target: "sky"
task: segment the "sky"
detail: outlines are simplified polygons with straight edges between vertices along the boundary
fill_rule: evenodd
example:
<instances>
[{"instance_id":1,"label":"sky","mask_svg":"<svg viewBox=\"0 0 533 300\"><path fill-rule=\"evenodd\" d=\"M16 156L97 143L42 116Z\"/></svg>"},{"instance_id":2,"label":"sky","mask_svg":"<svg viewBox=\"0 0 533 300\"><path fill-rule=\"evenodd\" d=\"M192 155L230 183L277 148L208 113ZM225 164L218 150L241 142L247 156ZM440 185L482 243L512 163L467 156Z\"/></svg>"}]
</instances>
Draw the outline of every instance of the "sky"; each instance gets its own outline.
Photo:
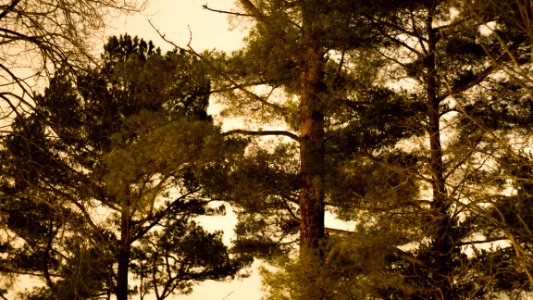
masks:
<instances>
[{"instance_id":1,"label":"sky","mask_svg":"<svg viewBox=\"0 0 533 300\"><path fill-rule=\"evenodd\" d=\"M201 6L207 3L209 7L221 10L230 10L233 6L233 0L152 0L142 13L120 18L112 19L106 32L106 36L128 33L131 37L136 35L146 40L152 40L156 46L160 47L164 50L169 50L174 47L159 37L158 30L165 38L182 47L186 47L189 43L196 51L209 50L222 50L228 52L238 49L242 46L242 39L245 34L245 27L229 19L226 15L205 10ZM199 300L252 300L261 299L261 286L256 263L251 270L251 275L247 278L224 282L206 281L195 287L191 295L177 295L168 299ZM231 242L233 227L236 223L235 216L230 208L225 217L211 217L201 222L207 230L225 230L224 241Z\"/></svg>"},{"instance_id":2,"label":"sky","mask_svg":"<svg viewBox=\"0 0 533 300\"><path fill-rule=\"evenodd\" d=\"M180 46L185 47L189 41L195 50L222 50L230 52L241 47L245 28L244 24L236 24L236 20L230 21L227 15L206 10L201 7L206 4L211 8L222 10L230 10L233 6L233 0L151 0L145 10L140 14L114 19L107 30L108 34L116 34L127 33L131 35L137 34L145 39L150 40L163 49L171 49L172 47L162 40L154 27L164 35L167 39ZM150 26L150 20L155 27Z\"/></svg>"}]
</instances>

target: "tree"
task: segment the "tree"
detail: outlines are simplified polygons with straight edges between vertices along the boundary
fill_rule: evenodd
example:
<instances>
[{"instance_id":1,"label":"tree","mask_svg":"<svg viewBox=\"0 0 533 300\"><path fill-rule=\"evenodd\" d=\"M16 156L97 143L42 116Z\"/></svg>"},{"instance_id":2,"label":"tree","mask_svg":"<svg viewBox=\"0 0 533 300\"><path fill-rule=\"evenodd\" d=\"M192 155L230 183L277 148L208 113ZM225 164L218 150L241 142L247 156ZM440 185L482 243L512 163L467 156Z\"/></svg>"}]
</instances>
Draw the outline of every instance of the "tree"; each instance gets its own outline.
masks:
<instances>
[{"instance_id":1,"label":"tree","mask_svg":"<svg viewBox=\"0 0 533 300\"><path fill-rule=\"evenodd\" d=\"M528 141L529 131L528 85L522 79L520 87L514 86L499 71L509 69L511 74L528 74L530 45L527 41L527 31L513 29L519 16L528 16L528 5L510 5L507 17L485 12L476 17L471 14L471 8L458 1L382 1L368 6L353 2L322 3L279 1L256 2L240 1L245 17L251 17L259 23L248 39L248 48L233 58L235 77L224 76L227 84L220 89L234 88L228 99L240 99L231 108L255 109L263 114L261 120L277 118L300 132L300 136L284 132L298 143L300 169L288 168L284 150L270 154L263 152L247 161L243 173L262 174L265 180L254 176L252 181L260 191L261 203L253 202L253 194L246 190L237 195L250 215L238 232L247 235L262 233L275 221L281 230L284 224L299 224L302 240L312 228L323 227L323 219L304 220L306 205L314 203L313 213L323 216L323 203L333 204L346 216L357 216L358 227L355 233L327 240L324 231L314 231L321 242L322 263L297 266L277 283L296 289L293 298L386 297L421 299L473 298L523 290L528 268L521 267L521 275L503 262L512 255L509 248L503 251L481 251L479 245L488 247L493 238L478 241L479 236L490 237L490 227L482 219L501 225L497 240L510 240L501 236L502 223L510 225L515 222L496 220L490 209L500 207L486 199L501 199L503 186L496 180L501 173L490 171L504 161L505 153L511 154L522 162L511 166L527 166L528 159L513 147L511 141ZM498 277L480 266L490 258L506 274L493 282L514 282L516 287L497 285L480 285L478 279ZM375 57L362 50L369 48L381 56L367 67L381 66L381 70L368 71L361 67L359 61L347 61L351 57ZM320 201L306 203L306 179L314 178L320 189ZM272 89L259 97L250 86L257 83L269 85ZM308 144L303 137L309 128L321 142ZM279 131L232 131L236 133L255 135L279 134ZM495 21L498 29L486 35L478 28ZM357 84L367 73L376 74L366 87ZM256 238L256 242L272 246L268 233ZM314 163L315 176L306 177L306 163ZM513 218L520 219L527 211L516 209ZM468 246L481 254L474 257L467 255ZM300 191L300 198L294 206L294 191ZM365 37L374 37L372 45L365 44ZM399 84L409 84L409 89L391 87ZM373 266L360 265L371 257ZM280 100L268 96L293 95ZM521 183L516 185L518 190L528 190ZM269 217L275 210L280 218ZM245 69L234 67L246 63ZM364 286L364 291L351 289ZM275 93L280 86L284 93Z\"/></svg>"},{"instance_id":2,"label":"tree","mask_svg":"<svg viewBox=\"0 0 533 300\"><path fill-rule=\"evenodd\" d=\"M409 84L408 92L396 89L403 99L409 98L420 118L413 118L426 133L417 148L412 143L418 139L410 138L411 155L386 158L383 154L389 151L386 147L373 148L371 143L354 152L378 164L393 174L399 173L406 183L411 181L419 184L421 193L381 193L387 196L376 197L368 191L355 189L357 182L353 183L354 188L364 205L355 208L368 212L369 225L359 227L354 237L367 239L375 234L378 244L365 239L365 245L355 248L362 253L372 253L384 259L373 268L361 268L359 285L349 281L346 286L375 286L367 292L374 297L386 298L392 296L416 299L468 299L508 292L527 291L528 267L517 268L506 264L513 255L510 247L503 250L486 250L493 241L513 241L512 237L501 236L510 228L491 231L483 219L502 224L487 213L486 207L499 209L503 190L501 170L516 170L512 163L500 164L505 156L519 157L524 164L527 160L521 152L527 149L512 143L529 139L530 131L527 89L515 86L499 70L527 66L530 47L525 34L512 28L505 19L493 14L484 14L482 18L474 17L469 9L454 1L413 1L402 9L383 14L378 11L363 15L388 43L376 44L376 50L390 63L383 74L385 83ZM387 113L370 105L371 111L358 111L382 119L373 122L387 126ZM348 272L361 256L348 251L350 267L346 267L346 255L337 267ZM493 21L497 23L496 34L480 32L479 27ZM364 135L372 136L373 126L355 127ZM399 194L403 198L400 206L392 205ZM494 268L484 269L486 261L492 261ZM384 240L380 238L391 233L397 237ZM528 212L514 210L516 218ZM352 121L356 126L360 119L367 120L364 115ZM409 157L412 162L402 166L402 161ZM382 173L373 173L382 178L392 177ZM410 124L393 120L398 126ZM397 148L404 149L406 144L397 144ZM476 255L468 255L468 246ZM391 274L394 280L382 280ZM404 107L401 112L412 113ZM525 255L521 250L516 258ZM358 168L350 171L358 175ZM377 274L383 275L369 282ZM505 286L501 282L513 283Z\"/></svg>"},{"instance_id":3,"label":"tree","mask_svg":"<svg viewBox=\"0 0 533 300\"><path fill-rule=\"evenodd\" d=\"M104 0L96 1L85 1L57 0L52 1L32 0L11 0L3 3L0 7L0 29L2 40L0 47L2 86L0 96L3 101L2 107L5 113L2 117L12 119L14 115L31 109L32 103L30 99L33 95L34 87L41 86L42 78L54 72L58 67L68 65L72 68L80 68L87 65L91 60L91 39L105 24L105 18L114 12L124 12L129 13L137 11L145 5L132 1Z\"/></svg>"},{"instance_id":4,"label":"tree","mask_svg":"<svg viewBox=\"0 0 533 300\"><path fill-rule=\"evenodd\" d=\"M130 292L128 277L132 272L141 279L141 296L153 290L160 300L175 292L187 292L194 281L233 276L243 262L230 257L220 235L206 232L191 219L197 215L215 213L216 209L208 208L210 201L203 175L223 171L222 164L240 151L241 143L224 140L206 112L211 84L203 71L191 56L181 52L170 52L163 54L150 43L126 35L110 38L105 47L102 67L75 74L65 71L56 75L42 96L36 97L34 113L16 118L13 133L5 137L3 150L5 177L3 181L4 212L8 220L19 220L23 224L6 224L13 234L24 241L22 248L7 243L5 272L32 274L45 277L51 295L65 298L108 297L113 292L119 300L127 299ZM41 263L19 264L14 257L38 259ZM29 218L33 213L38 217L31 224ZM94 269L86 267L87 258Z\"/></svg>"},{"instance_id":5,"label":"tree","mask_svg":"<svg viewBox=\"0 0 533 300\"><path fill-rule=\"evenodd\" d=\"M297 146L282 146L271 154L266 151L258 151L256 156L245 161L234 175L238 187L235 194L229 196L243 207L243 221L237 231L242 237L251 237L238 242L237 247L249 250L262 248L274 253L278 244L298 227L300 251L300 260L304 265L309 261L309 267L323 261L326 247L324 220L327 179L326 164L326 128L335 126L334 110L339 98L344 97L349 83L353 84L353 80L347 79L343 66L346 52L357 47L362 48L372 40L372 36L362 25L363 20L354 16L370 7L361 3L360 8L349 1L326 2L320 1L238 1L243 11L238 16L255 20L255 26L247 40L247 48L224 61L225 67L215 68L220 79L218 89L229 92L224 94L229 101L232 111L255 117L255 121L281 122L287 127L285 131L262 131L238 130L227 132L227 134L264 135L277 135L291 138ZM309 276L309 282L302 284L302 298L323 299L325 287ZM296 155L299 167L295 168L282 164L295 161L287 153ZM252 177L245 182L251 189L242 189L242 179ZM265 89L266 93L256 93L258 86ZM340 61L329 56L341 56ZM343 86L342 80L350 81Z\"/></svg>"}]
</instances>

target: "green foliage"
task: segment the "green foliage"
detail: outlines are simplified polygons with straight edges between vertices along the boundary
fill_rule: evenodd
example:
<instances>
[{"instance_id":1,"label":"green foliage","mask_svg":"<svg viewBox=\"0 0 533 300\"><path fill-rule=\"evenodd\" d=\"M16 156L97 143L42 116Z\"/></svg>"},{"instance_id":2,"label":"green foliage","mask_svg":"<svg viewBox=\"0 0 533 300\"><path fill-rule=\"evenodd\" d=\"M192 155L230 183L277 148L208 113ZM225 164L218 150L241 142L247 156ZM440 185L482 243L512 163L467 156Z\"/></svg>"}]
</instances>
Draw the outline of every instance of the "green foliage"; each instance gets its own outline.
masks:
<instances>
[{"instance_id":1,"label":"green foliage","mask_svg":"<svg viewBox=\"0 0 533 300\"><path fill-rule=\"evenodd\" d=\"M248 1L239 1L258 22L247 39L246 48L226 60L229 67L219 69L232 76L231 85L263 84L259 98L244 92L239 87L226 94L231 111L259 120L275 120L289 130L296 131L305 127L297 143L300 151L270 152L253 149L234 173L236 185L243 183L234 195L242 210L238 233L241 250L265 257L282 255L274 270L263 273L271 299L477 299L488 297L523 295L531 290L531 253L528 217L529 185L531 126L531 35L529 30L531 5L522 1L501 5L494 1L375 1L362 3L357 1L252 1L257 11L250 9ZM301 223L298 190L306 185L305 170L293 167L322 162L305 160L307 137L319 134L324 129L324 149L315 145L313 151L324 153L325 173L315 174L322 185L327 209L357 224L355 231L344 235L334 231L323 242L322 256L308 257L302 252L299 258L283 256L296 230L309 231ZM324 127L307 127L305 110L311 110L316 118L324 117ZM318 68L316 88L310 92L307 69L311 65ZM305 96L311 98L312 105L301 103ZM311 56L317 48L321 56ZM313 212L321 213L316 205Z\"/></svg>"},{"instance_id":2,"label":"green foliage","mask_svg":"<svg viewBox=\"0 0 533 300\"><path fill-rule=\"evenodd\" d=\"M14 131L3 139L2 222L21 246L12 245L4 250L5 272L38 274L46 283L46 288L36 291L32 297L57 297L61 299L85 299L113 293L120 299L127 299L127 271L130 265L150 258L150 264L165 261L167 265L154 268L150 276L132 268L143 282L143 293L162 290L157 299L163 299L176 292L188 292L194 282L207 279L222 279L235 274L241 265L248 262L230 257L218 234L207 233L191 221L195 216L216 212L206 207L210 201L207 195L219 187L203 188L214 183L209 172L224 175L223 163L227 163L242 151L242 142L225 140L206 112L210 91L210 82L196 60L184 52L174 51L163 54L150 43L126 35L112 38L106 44L101 66L81 73L58 72L42 95L35 98L35 113L18 116L12 126ZM139 245L151 245L147 249Z\"/></svg>"},{"instance_id":3,"label":"green foliage","mask_svg":"<svg viewBox=\"0 0 533 300\"><path fill-rule=\"evenodd\" d=\"M167 219L161 226L161 230L150 234L142 238L139 246L133 249L134 263L132 267L132 273L141 278L153 278L153 280L141 281L141 295L152 289L158 299L163 299L176 292L185 293L191 293L194 282L210 279L224 279L228 277L233 277L243 263L249 263L230 258L228 250L221 240L221 232L209 233L199 226L185 217L172 219Z\"/></svg>"}]
</instances>

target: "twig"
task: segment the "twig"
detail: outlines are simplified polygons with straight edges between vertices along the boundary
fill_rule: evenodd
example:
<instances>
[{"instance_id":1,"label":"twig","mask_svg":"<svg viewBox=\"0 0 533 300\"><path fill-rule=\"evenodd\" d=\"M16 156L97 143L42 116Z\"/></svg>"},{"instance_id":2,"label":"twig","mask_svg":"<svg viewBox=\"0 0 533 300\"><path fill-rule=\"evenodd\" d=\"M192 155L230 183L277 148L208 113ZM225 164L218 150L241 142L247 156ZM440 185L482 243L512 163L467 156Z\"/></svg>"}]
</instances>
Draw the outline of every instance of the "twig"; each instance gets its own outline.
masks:
<instances>
[{"instance_id":1,"label":"twig","mask_svg":"<svg viewBox=\"0 0 533 300\"><path fill-rule=\"evenodd\" d=\"M202 5L202 8L213 12L225 14L238 16L245 17L253 17L252 15L248 14L241 13L229 11L215 9L208 7L208 6L207 2L206 4Z\"/></svg>"},{"instance_id":2,"label":"twig","mask_svg":"<svg viewBox=\"0 0 533 300\"><path fill-rule=\"evenodd\" d=\"M233 291L231 291L231 292L226 295L226 296L221 299L221 300L225 300L226 299L235 292Z\"/></svg>"}]
</instances>

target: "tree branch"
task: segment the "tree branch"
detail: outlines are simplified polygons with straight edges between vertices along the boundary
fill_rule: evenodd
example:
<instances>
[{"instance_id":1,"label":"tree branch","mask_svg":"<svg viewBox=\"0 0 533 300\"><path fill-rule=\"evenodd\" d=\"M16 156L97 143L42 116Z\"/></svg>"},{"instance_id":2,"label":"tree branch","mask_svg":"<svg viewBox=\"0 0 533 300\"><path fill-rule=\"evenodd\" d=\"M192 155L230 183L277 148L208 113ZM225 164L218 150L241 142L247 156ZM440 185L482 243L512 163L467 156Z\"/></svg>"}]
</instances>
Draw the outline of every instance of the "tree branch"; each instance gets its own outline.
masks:
<instances>
[{"instance_id":1,"label":"tree branch","mask_svg":"<svg viewBox=\"0 0 533 300\"><path fill-rule=\"evenodd\" d=\"M268 17L261 13L261 12L251 1L247 0L239 0L239 1L243 6L247 12L259 22L267 24L270 24Z\"/></svg>"},{"instance_id":2,"label":"tree branch","mask_svg":"<svg viewBox=\"0 0 533 300\"><path fill-rule=\"evenodd\" d=\"M247 84L239 84L236 79L231 76L222 70L218 69L216 73L225 80L226 80L233 85L235 90L239 90L249 97L268 107L269 107L278 112L284 114L285 114L289 111L285 108L275 104L268 101L268 97L265 98L258 95L247 89ZM186 48L181 47L175 43L166 38L166 35L159 31L153 24L150 20L148 22L156 32L163 40L176 48L187 52L195 56L204 62L208 64L213 70L218 68L205 57L194 50L189 43Z\"/></svg>"},{"instance_id":3,"label":"tree branch","mask_svg":"<svg viewBox=\"0 0 533 300\"><path fill-rule=\"evenodd\" d=\"M353 231L338 229L326 227L324 229L327 233L336 234L350 234L354 233Z\"/></svg>"},{"instance_id":4,"label":"tree branch","mask_svg":"<svg viewBox=\"0 0 533 300\"><path fill-rule=\"evenodd\" d=\"M290 138L298 142L300 141L300 137L293 133L287 131L277 130L255 131L237 129L235 130L231 130L223 133L223 136L235 135L238 134L242 135L259 136L285 136Z\"/></svg>"},{"instance_id":5,"label":"tree branch","mask_svg":"<svg viewBox=\"0 0 533 300\"><path fill-rule=\"evenodd\" d=\"M21 0L13 0L12 3L6 6L2 5L3 6L5 7L4 12L3 10L1 14L0 12L0 20L5 17L8 13L12 12L17 5Z\"/></svg>"},{"instance_id":6,"label":"tree branch","mask_svg":"<svg viewBox=\"0 0 533 300\"><path fill-rule=\"evenodd\" d=\"M502 54L495 60L494 60L492 64L484 70L479 73L471 80L455 87L449 87L448 92L438 97L439 102L450 96L452 96L463 92L473 87L478 84L484 80L497 69L502 66L500 64L510 59L507 52ZM522 41L520 40L513 43L509 49L508 53L514 50L520 45Z\"/></svg>"},{"instance_id":7,"label":"tree branch","mask_svg":"<svg viewBox=\"0 0 533 300\"><path fill-rule=\"evenodd\" d=\"M253 15L241 13L229 11L214 9L209 7L207 3L201 6L205 9L213 12L225 14L238 16L245 17L254 17Z\"/></svg>"}]
</instances>

